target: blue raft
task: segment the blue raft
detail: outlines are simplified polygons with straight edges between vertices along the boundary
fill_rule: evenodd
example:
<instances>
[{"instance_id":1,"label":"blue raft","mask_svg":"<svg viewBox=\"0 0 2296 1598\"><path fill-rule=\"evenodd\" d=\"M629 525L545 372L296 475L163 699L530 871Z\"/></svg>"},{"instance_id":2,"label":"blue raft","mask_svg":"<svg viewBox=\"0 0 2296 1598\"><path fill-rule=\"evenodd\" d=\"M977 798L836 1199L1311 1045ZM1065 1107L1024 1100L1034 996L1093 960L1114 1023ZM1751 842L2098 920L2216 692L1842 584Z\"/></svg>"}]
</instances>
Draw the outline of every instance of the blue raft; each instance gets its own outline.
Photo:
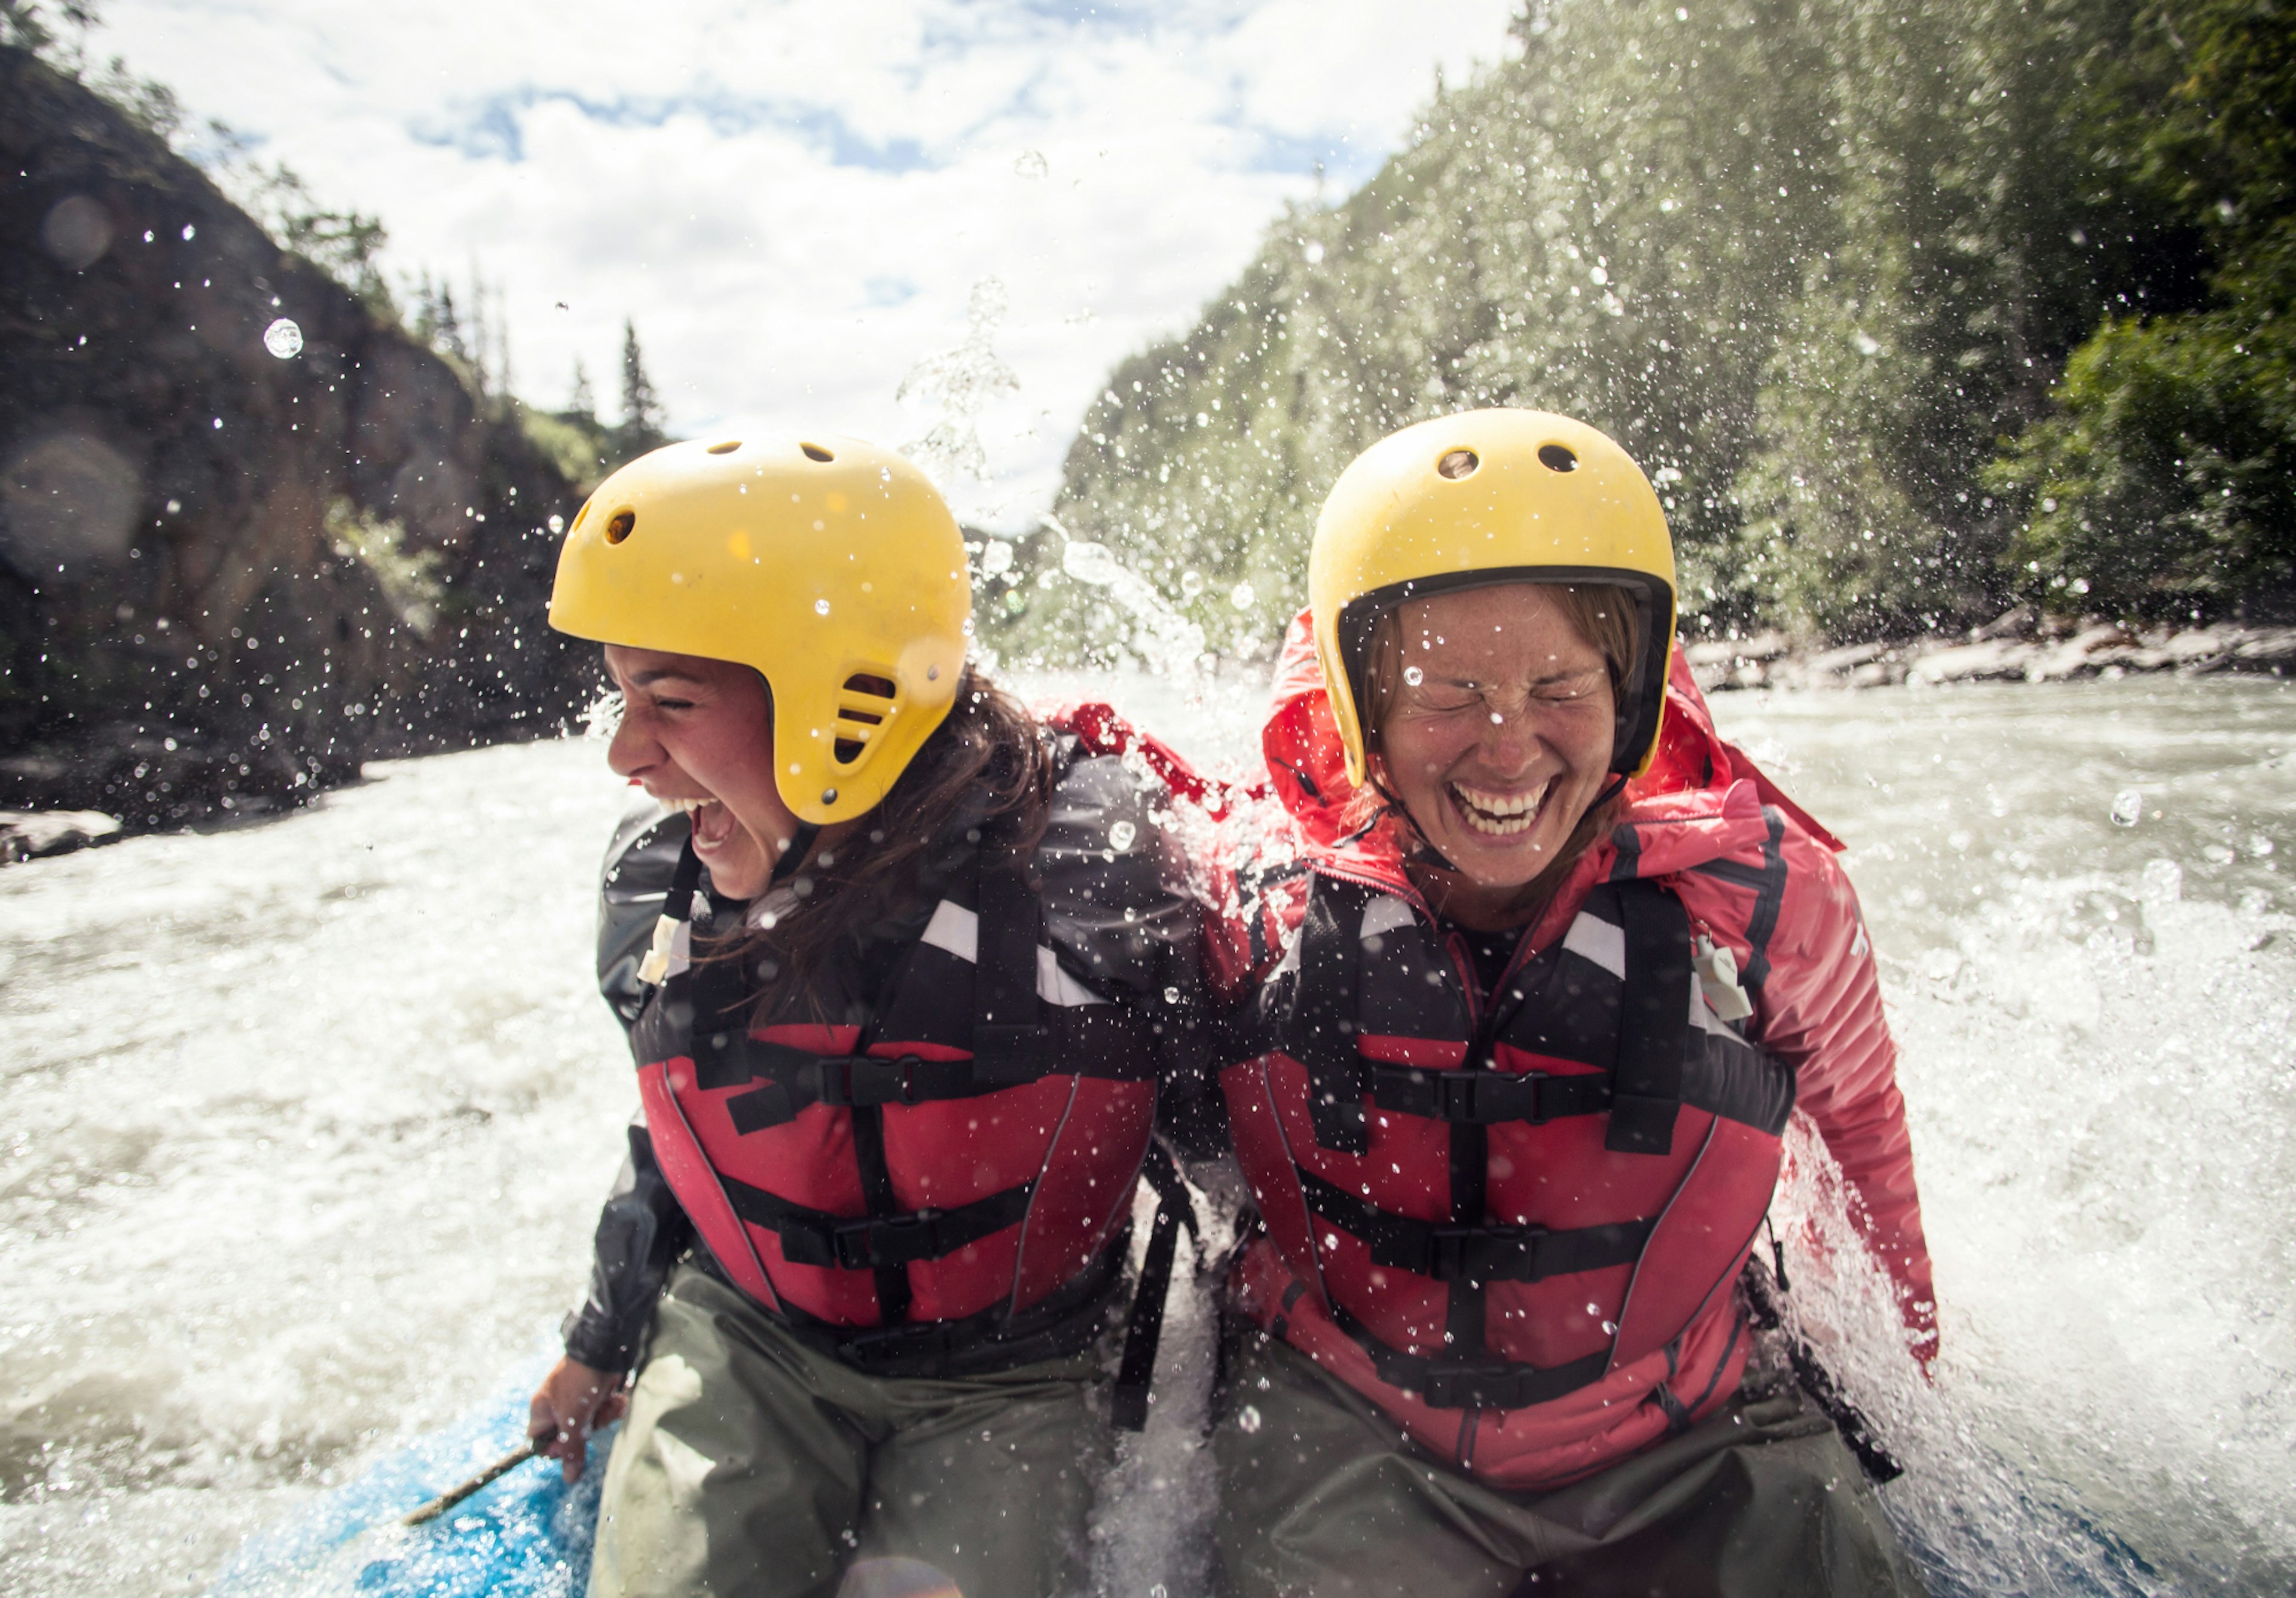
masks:
<instances>
[{"instance_id":1,"label":"blue raft","mask_svg":"<svg viewBox=\"0 0 2296 1598\"><path fill-rule=\"evenodd\" d=\"M611 1432L592 1439L590 1467L570 1489L554 1461L528 1461L432 1522L411 1528L399 1525L401 1516L465 1480L524 1439L528 1402L548 1362L523 1365L488 1401L448 1430L428 1435L382 1459L352 1482L318 1499L242 1545L210 1587L209 1598L579 1598L586 1586L603 1465L611 1442Z\"/></svg>"}]
</instances>

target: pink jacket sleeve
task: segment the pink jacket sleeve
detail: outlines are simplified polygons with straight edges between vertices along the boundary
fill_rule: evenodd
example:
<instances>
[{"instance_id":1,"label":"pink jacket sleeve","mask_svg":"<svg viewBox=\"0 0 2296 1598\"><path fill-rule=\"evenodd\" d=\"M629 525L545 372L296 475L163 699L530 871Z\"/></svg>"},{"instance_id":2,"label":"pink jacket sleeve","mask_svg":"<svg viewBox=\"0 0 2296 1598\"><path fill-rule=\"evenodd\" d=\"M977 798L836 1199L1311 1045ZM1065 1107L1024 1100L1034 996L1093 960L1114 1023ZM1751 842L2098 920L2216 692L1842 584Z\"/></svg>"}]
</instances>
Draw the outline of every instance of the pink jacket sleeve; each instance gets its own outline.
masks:
<instances>
[{"instance_id":1,"label":"pink jacket sleeve","mask_svg":"<svg viewBox=\"0 0 2296 1598\"><path fill-rule=\"evenodd\" d=\"M1782 836L1786 886L1767 954L1769 964L1758 1001L1758 1041L1798 1069L1798 1106L1811 1117L1856 1199L1854 1213L1875 1254L1898 1284L1904 1322L1917 1334L1916 1354L1926 1365L1935 1356L1937 1335L1931 1268L1923 1234L1903 1100L1895 1078L1897 1051L1885 1020L1874 957L1853 888L1832 852L1791 824Z\"/></svg>"}]
</instances>

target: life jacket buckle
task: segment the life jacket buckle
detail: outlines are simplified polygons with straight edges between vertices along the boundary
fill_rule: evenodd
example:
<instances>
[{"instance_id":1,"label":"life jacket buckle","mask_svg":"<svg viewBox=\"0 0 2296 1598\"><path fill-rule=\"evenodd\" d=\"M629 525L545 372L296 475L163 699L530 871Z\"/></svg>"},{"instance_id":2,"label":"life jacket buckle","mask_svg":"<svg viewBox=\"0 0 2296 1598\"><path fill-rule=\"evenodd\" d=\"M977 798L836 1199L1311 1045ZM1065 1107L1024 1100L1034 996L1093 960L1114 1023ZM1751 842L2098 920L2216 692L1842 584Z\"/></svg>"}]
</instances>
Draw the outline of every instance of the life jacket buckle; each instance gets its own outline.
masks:
<instances>
[{"instance_id":1,"label":"life jacket buckle","mask_svg":"<svg viewBox=\"0 0 2296 1598\"><path fill-rule=\"evenodd\" d=\"M938 1226L944 1212L930 1209L897 1216L868 1218L840 1224L831 1233L838 1266L853 1270L871 1269L937 1257Z\"/></svg>"},{"instance_id":2,"label":"life jacket buckle","mask_svg":"<svg viewBox=\"0 0 2296 1598\"><path fill-rule=\"evenodd\" d=\"M922 1062L919 1056L912 1053L901 1056L893 1063L898 1075L898 1102L906 1106L913 1106L922 1102L925 1096L923 1086L919 1080L918 1073Z\"/></svg>"},{"instance_id":3,"label":"life jacket buckle","mask_svg":"<svg viewBox=\"0 0 2296 1598\"><path fill-rule=\"evenodd\" d=\"M1535 1258L1540 1241L1550 1232L1545 1225L1530 1225L1499 1226L1437 1225L1431 1227L1424 1274L1439 1282L1516 1279L1505 1268L1511 1264L1523 1271ZM1536 1269L1528 1269L1523 1279L1536 1279Z\"/></svg>"}]
</instances>

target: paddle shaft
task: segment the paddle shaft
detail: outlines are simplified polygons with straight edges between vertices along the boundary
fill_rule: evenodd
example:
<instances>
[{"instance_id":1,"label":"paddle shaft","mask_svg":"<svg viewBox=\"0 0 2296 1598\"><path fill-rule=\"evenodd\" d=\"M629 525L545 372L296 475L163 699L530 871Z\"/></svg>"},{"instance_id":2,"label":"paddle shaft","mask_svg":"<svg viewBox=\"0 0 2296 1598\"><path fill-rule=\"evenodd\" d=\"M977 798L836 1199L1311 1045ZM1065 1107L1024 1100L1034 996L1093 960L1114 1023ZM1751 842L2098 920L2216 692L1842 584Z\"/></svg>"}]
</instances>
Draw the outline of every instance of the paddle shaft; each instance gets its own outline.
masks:
<instances>
[{"instance_id":1,"label":"paddle shaft","mask_svg":"<svg viewBox=\"0 0 2296 1598\"><path fill-rule=\"evenodd\" d=\"M418 1525L434 1519L476 1493L516 1466L535 1456L536 1446L530 1440L495 1462L463 1483L406 1515L401 1523L407 1526Z\"/></svg>"}]
</instances>

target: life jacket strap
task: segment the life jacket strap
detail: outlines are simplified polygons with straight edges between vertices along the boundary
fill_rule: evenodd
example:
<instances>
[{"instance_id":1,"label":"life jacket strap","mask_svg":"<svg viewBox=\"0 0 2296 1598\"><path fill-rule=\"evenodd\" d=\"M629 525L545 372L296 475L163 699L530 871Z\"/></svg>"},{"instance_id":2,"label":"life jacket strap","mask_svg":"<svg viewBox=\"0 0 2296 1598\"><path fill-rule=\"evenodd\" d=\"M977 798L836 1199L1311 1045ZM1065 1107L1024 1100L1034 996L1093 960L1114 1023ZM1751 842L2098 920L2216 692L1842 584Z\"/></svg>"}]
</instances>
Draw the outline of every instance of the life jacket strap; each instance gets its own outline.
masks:
<instances>
[{"instance_id":1,"label":"life jacket strap","mask_svg":"<svg viewBox=\"0 0 2296 1598\"><path fill-rule=\"evenodd\" d=\"M1037 954L1043 926L1041 899L1015 867L982 867L978 879L978 939L975 974L975 1012L972 1035L973 1074L984 1083L1005 1087L1036 1080L1054 1067L1049 1031L1043 1023L1037 986Z\"/></svg>"},{"instance_id":2,"label":"life jacket strap","mask_svg":"<svg viewBox=\"0 0 2296 1598\"><path fill-rule=\"evenodd\" d=\"M1415 1395L1431 1408L1518 1410L1561 1397L1602 1379L1608 1368L1611 1354L1609 1348L1557 1366L1540 1367L1508 1361L1452 1361L1414 1355L1382 1341L1352 1315L1334 1304L1331 1312L1335 1323L1368 1353L1381 1381Z\"/></svg>"},{"instance_id":3,"label":"life jacket strap","mask_svg":"<svg viewBox=\"0 0 2296 1598\"><path fill-rule=\"evenodd\" d=\"M1538 1126L1554 1119L1602 1113L1611 1109L1613 1090L1607 1072L1561 1075L1537 1071L1522 1073L1471 1069L1444 1071L1374 1064L1370 1072L1373 1094L1380 1108L1438 1120L1480 1123L1523 1122Z\"/></svg>"},{"instance_id":4,"label":"life jacket strap","mask_svg":"<svg viewBox=\"0 0 2296 1598\"><path fill-rule=\"evenodd\" d=\"M1373 1097L1381 1109L1447 1122L1544 1124L1554 1119L1608 1112L1613 1105L1611 1073L1510 1072L1471 1069L1437 1070L1374 1063L1370 1071ZM1734 1044L1710 1036L1703 1049L1694 1049L1685 1061L1681 1079L1681 1102L1775 1136L1782 1132L1796 1100L1796 1074L1792 1065L1751 1045Z\"/></svg>"},{"instance_id":5,"label":"life jacket strap","mask_svg":"<svg viewBox=\"0 0 2296 1598\"><path fill-rule=\"evenodd\" d=\"M1312 879L1297 947L1298 963L1289 985L1290 1012L1279 1030L1285 1048L1306 1069L1309 1080L1309 1112L1316 1144L1339 1152L1366 1153L1370 1146L1364 1100L1370 1070L1358 1048L1357 1013L1361 947L1358 930L1372 889L1316 873Z\"/></svg>"},{"instance_id":6,"label":"life jacket strap","mask_svg":"<svg viewBox=\"0 0 2296 1598\"><path fill-rule=\"evenodd\" d=\"M824 1056L750 1038L728 1052L759 1086L725 1101L736 1133L745 1135L787 1123L814 1103L849 1108L894 1104L906 1105L982 1095L1000 1089L976 1082L971 1060L929 1061L911 1053L890 1059L868 1056Z\"/></svg>"},{"instance_id":7,"label":"life jacket strap","mask_svg":"<svg viewBox=\"0 0 2296 1598\"><path fill-rule=\"evenodd\" d=\"M1141 1174L1160 1197L1130 1314L1119 1371L1111 1393L1111 1422L1121 1430L1144 1430L1148 1414L1150 1389L1172 1275L1178 1229L1184 1225L1200 1249L1201 1235L1191 1196L1174 1160L1160 1143L1152 1143Z\"/></svg>"},{"instance_id":8,"label":"life jacket strap","mask_svg":"<svg viewBox=\"0 0 2296 1598\"><path fill-rule=\"evenodd\" d=\"M1650 882L1620 883L1617 900L1622 917L1626 972L1605 1147L1612 1151L1662 1155L1669 1154L1683 1100L1684 1063L1688 1044L1694 977L1687 913L1679 899Z\"/></svg>"},{"instance_id":9,"label":"life jacket strap","mask_svg":"<svg viewBox=\"0 0 2296 1598\"><path fill-rule=\"evenodd\" d=\"M1535 1225L1468 1225L1431 1222L1387 1211L1302 1168L1298 1174L1309 1208L1317 1217L1365 1242L1376 1266L1404 1270L1438 1282L1537 1282L1554 1276L1635 1264L1657 1223L1650 1218L1560 1231Z\"/></svg>"},{"instance_id":10,"label":"life jacket strap","mask_svg":"<svg viewBox=\"0 0 2296 1598\"><path fill-rule=\"evenodd\" d=\"M880 1376L940 1378L995 1372L1072 1355L1092 1345L1105 1329L1110 1298L1119 1285L1129 1252L1130 1227L1122 1225L1077 1276L1043 1300L1015 1315L1004 1302L960 1319L857 1328L823 1321L785 1303L769 1315L800 1340L855 1367ZM701 1258L706 1268L718 1266L705 1250Z\"/></svg>"},{"instance_id":11,"label":"life jacket strap","mask_svg":"<svg viewBox=\"0 0 2296 1598\"><path fill-rule=\"evenodd\" d=\"M804 1207L720 1173L719 1178L737 1216L745 1222L779 1234L783 1256L793 1263L849 1270L882 1270L939 1258L1018 1224L1025 1217L1036 1184L1031 1181L950 1209L930 1209L883 1217L842 1217Z\"/></svg>"}]
</instances>

